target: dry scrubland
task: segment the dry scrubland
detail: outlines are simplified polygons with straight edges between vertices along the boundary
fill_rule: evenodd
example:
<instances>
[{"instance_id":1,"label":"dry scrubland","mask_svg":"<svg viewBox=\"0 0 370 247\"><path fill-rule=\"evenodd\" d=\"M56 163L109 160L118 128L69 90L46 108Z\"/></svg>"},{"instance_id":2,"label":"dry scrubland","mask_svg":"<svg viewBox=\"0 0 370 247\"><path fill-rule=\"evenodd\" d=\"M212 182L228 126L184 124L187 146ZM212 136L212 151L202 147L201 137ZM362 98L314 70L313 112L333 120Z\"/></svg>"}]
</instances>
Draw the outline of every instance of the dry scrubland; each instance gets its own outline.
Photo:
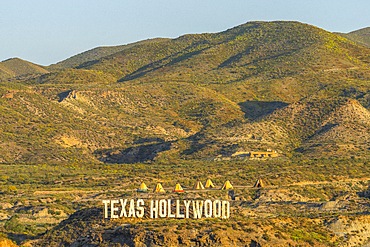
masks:
<instances>
[{"instance_id":1,"label":"dry scrubland","mask_svg":"<svg viewBox=\"0 0 370 247\"><path fill-rule=\"evenodd\" d=\"M44 67L19 59L10 59L0 63L0 246L13 246L12 241L30 246L335 246L361 246L370 243L369 215L370 145L370 53L367 29L345 34L336 34L299 22L251 22L214 34L185 35L175 39L154 39L116 47L100 47L77 55L53 65ZM102 198L198 198L229 199L232 206L231 218L227 220L214 219L188 220L119 219L110 221L102 219ZM233 191L210 190L204 191L189 191L197 180L204 182L210 177L219 189L227 179L234 185ZM143 180L152 190L157 182L162 182L167 192L163 195L137 194L136 189ZM276 151L277 158L250 159L245 153L268 150ZM170 193L178 181L186 189L184 194ZM252 188L257 178L262 178L267 185L262 188Z\"/></svg>"},{"instance_id":2,"label":"dry scrubland","mask_svg":"<svg viewBox=\"0 0 370 247\"><path fill-rule=\"evenodd\" d=\"M289 243L294 246L302 245L333 246L337 243L349 243L351 247L366 242L370 231L367 227L369 206L368 191L370 176L368 160L325 159L312 161L297 159L290 160L276 159L263 161L254 160L246 161L197 162L193 161L170 164L89 165L1 165L2 171L6 171L2 177L1 189L4 193L1 207L2 231L20 243L26 239L40 247L49 243L55 246L63 243L67 246L73 243L95 244L100 245L118 243L131 245L135 243L159 245L181 244L191 246L200 243L207 245L237 245L241 246L254 242L264 245L274 244L283 246ZM191 220L135 219L103 220L103 205L100 200L121 198L228 199L231 203L231 218L227 220L213 219ZM151 191L157 182L161 182L167 192L163 195L135 192L141 181L145 181ZM191 190L197 180L205 182L206 178L211 178L216 186L213 190L197 191ZM234 187L233 193L219 190L226 179L230 179ZM177 181L187 190L184 194L171 193ZM266 184L264 188L252 188L256 178L263 178ZM42 234L48 229L47 235Z\"/></svg>"}]
</instances>

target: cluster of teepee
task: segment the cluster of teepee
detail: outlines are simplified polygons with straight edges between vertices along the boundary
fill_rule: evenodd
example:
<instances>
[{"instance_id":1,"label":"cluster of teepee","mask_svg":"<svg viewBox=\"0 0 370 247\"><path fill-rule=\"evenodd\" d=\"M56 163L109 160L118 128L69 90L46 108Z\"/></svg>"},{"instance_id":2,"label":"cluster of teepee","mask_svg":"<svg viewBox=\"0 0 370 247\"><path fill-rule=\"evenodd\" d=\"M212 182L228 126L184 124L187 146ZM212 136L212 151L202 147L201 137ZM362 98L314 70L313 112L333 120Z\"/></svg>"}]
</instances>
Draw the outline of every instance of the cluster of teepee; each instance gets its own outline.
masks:
<instances>
[{"instance_id":1,"label":"cluster of teepee","mask_svg":"<svg viewBox=\"0 0 370 247\"><path fill-rule=\"evenodd\" d=\"M215 188L215 186L211 180L212 179L207 179L205 186L204 187L201 181L197 181L192 189L197 190L211 189ZM153 191L155 193L164 193L165 191L161 183L157 183L157 184ZM233 185L231 184L229 180L227 180L223 185L220 190L229 190L233 189ZM139 192L148 192L148 187L143 181L140 186L137 190ZM257 179L253 187L256 188L260 188L265 186L263 181L261 180L263 179ZM177 183L174 188L173 192L180 193L184 192L184 190L181 185Z\"/></svg>"},{"instance_id":2,"label":"cluster of teepee","mask_svg":"<svg viewBox=\"0 0 370 247\"><path fill-rule=\"evenodd\" d=\"M211 180L212 179L207 179L205 186L204 187L201 181L197 181L194 186L193 189L196 190L202 190L206 188L209 189L215 188L215 186ZM157 183L157 184L153 191L155 193L164 193L165 191L161 183ZM227 180L222 187L221 190L228 190L233 189L233 187L229 180ZM142 182L140 186L137 190L139 192L148 192L148 188L144 182ZM182 187L179 183L177 183L174 188L173 192L180 193L184 192L184 190Z\"/></svg>"},{"instance_id":3,"label":"cluster of teepee","mask_svg":"<svg viewBox=\"0 0 370 247\"><path fill-rule=\"evenodd\" d=\"M162 185L160 184L162 183L158 183L154 189L153 192L160 193L164 193L165 191ZM140 186L137 190L137 192L148 192L148 188L146 184L143 181ZM177 183L176 186L178 185Z\"/></svg>"}]
</instances>

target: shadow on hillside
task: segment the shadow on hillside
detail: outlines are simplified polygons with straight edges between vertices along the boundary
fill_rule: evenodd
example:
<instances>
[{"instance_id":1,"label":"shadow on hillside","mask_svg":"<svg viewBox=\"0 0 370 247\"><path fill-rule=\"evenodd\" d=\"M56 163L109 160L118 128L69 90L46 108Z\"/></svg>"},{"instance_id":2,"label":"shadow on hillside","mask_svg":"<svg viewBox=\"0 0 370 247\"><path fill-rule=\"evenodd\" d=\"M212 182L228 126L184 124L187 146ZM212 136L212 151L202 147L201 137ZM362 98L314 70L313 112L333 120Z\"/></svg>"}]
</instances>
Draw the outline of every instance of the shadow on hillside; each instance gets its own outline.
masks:
<instances>
[{"instance_id":1,"label":"shadow on hillside","mask_svg":"<svg viewBox=\"0 0 370 247\"><path fill-rule=\"evenodd\" d=\"M76 69L83 69L87 67L90 67L100 62L100 60L98 59L96 60L88 61L81 64L76 67Z\"/></svg>"},{"instance_id":2,"label":"shadow on hillside","mask_svg":"<svg viewBox=\"0 0 370 247\"><path fill-rule=\"evenodd\" d=\"M247 49L242 52L239 53L235 55L230 57L230 58L226 60L222 63L220 64L218 68L222 68L231 66L234 63L236 63L240 61L244 56L248 56L253 51L254 47L248 47Z\"/></svg>"},{"instance_id":3,"label":"shadow on hillside","mask_svg":"<svg viewBox=\"0 0 370 247\"><path fill-rule=\"evenodd\" d=\"M314 138L316 136L324 134L334 128L340 124L336 123L327 123L327 124L318 130L313 134L306 139L308 140Z\"/></svg>"},{"instance_id":4,"label":"shadow on hillside","mask_svg":"<svg viewBox=\"0 0 370 247\"><path fill-rule=\"evenodd\" d=\"M171 146L171 142L164 142L150 144L142 145L131 147L124 149L108 149L97 150L93 153L100 161L105 163L124 164L129 164L149 162L153 161L157 157L158 153L169 150Z\"/></svg>"},{"instance_id":5,"label":"shadow on hillside","mask_svg":"<svg viewBox=\"0 0 370 247\"><path fill-rule=\"evenodd\" d=\"M205 50L209 48L210 47L206 47L199 50L191 51L187 51L193 46L190 46L185 49L181 52L185 52L186 53L182 54L179 52L149 64L142 67L118 80L118 82L121 82L128 81L136 79L156 70L165 66L171 66L186 60L192 57L200 54Z\"/></svg>"},{"instance_id":6,"label":"shadow on hillside","mask_svg":"<svg viewBox=\"0 0 370 247\"><path fill-rule=\"evenodd\" d=\"M202 156L208 156L210 155L209 151L211 152L216 151L217 155L228 156L229 156L237 150L238 146L238 144L223 145L224 144L217 142L219 141L211 140L207 140L207 137L205 136L203 130L185 139L189 144L188 148L182 151L180 155L191 156L196 155L198 154ZM202 152L206 152L202 154Z\"/></svg>"},{"instance_id":7,"label":"shadow on hillside","mask_svg":"<svg viewBox=\"0 0 370 247\"><path fill-rule=\"evenodd\" d=\"M266 116L270 114L276 110L287 106L288 104L284 102L278 101L268 101L270 102L264 101L246 101L244 102L238 103L241 109L244 113L245 118L247 118L253 121Z\"/></svg>"},{"instance_id":8,"label":"shadow on hillside","mask_svg":"<svg viewBox=\"0 0 370 247\"><path fill-rule=\"evenodd\" d=\"M192 155L199 151L207 146L207 143L201 143L202 139L204 138L204 134L201 132L199 132L185 139L190 142L190 147L186 149L181 152L181 155Z\"/></svg>"}]
</instances>

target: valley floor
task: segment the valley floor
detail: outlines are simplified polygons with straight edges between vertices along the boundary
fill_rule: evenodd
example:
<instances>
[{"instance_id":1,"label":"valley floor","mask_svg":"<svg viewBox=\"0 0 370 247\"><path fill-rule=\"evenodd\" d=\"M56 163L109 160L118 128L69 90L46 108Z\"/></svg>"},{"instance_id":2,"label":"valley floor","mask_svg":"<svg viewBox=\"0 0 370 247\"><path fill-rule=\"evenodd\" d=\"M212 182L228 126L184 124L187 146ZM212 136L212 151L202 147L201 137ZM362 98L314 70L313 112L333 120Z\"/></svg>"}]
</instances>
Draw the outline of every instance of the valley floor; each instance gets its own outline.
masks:
<instances>
[{"instance_id":1,"label":"valley floor","mask_svg":"<svg viewBox=\"0 0 370 247\"><path fill-rule=\"evenodd\" d=\"M0 165L2 172L0 186L2 192L0 206L0 237L14 240L18 244L25 243L32 246L68 246L111 246L115 244L131 246L272 246L362 246L369 243L370 235L370 202L368 189L370 178L370 170L367 160L303 160L291 158L260 161L201 162L193 161L165 164L161 163L124 165L86 165L82 164L54 165ZM215 199L229 200L231 205L231 218L226 220L218 219L130 219L104 220L102 199L128 198ZM141 182L145 182L151 191L157 182L161 182L167 192L160 195L150 192L138 194L136 190ZM197 191L192 189L197 180L204 182L210 177L216 185L215 189ZM232 191L221 191L221 187L226 180L230 180L234 187ZM185 190L184 194L171 193L178 181ZM254 188L253 183L261 177L266 185L261 188Z\"/></svg>"}]
</instances>

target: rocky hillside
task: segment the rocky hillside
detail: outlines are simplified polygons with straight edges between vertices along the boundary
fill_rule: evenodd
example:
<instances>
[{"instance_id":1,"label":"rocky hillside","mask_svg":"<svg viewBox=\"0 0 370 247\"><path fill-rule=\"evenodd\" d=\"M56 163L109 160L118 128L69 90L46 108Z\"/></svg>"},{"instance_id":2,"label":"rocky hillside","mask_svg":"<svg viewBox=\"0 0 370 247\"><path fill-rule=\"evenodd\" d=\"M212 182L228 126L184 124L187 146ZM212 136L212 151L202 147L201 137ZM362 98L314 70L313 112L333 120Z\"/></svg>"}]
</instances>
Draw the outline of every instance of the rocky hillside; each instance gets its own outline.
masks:
<instances>
[{"instance_id":1,"label":"rocky hillside","mask_svg":"<svg viewBox=\"0 0 370 247\"><path fill-rule=\"evenodd\" d=\"M316 237L309 241L303 238L292 239L288 232L294 232L298 222L289 218L278 220L273 219L269 220L255 220L251 219L243 222L232 223L228 221L202 220L198 221L194 220L189 220L185 222L181 222L181 220L171 220L166 223L162 220L157 220L157 222L146 221L138 222L131 220L124 221L120 220L115 221L103 220L102 210L98 208L92 208L79 211L47 233L37 242L33 246L72 246L104 246L108 245L133 246L251 246L255 247L262 246L310 246L313 244L316 246L325 246L335 239L333 234L331 235L319 229L320 223L308 220L303 228L314 229L318 230ZM285 225L285 229L280 226Z\"/></svg>"},{"instance_id":2,"label":"rocky hillside","mask_svg":"<svg viewBox=\"0 0 370 247\"><path fill-rule=\"evenodd\" d=\"M238 151L245 152L255 150L276 149L285 157L296 154L324 156L331 154L362 157L368 155L370 92L370 49L339 36L313 26L296 22L250 22L219 33L187 35L174 39L153 39L123 46L98 48L80 54L50 67L51 73L41 68L33 72L22 67L20 60L11 60L0 64L0 71L13 71L13 76L35 73L32 77L24 77L0 84L0 147L0 162L60 162L73 161L123 163L148 162L155 160L174 160L182 158L213 159L218 156L227 157Z\"/></svg>"},{"instance_id":3,"label":"rocky hillside","mask_svg":"<svg viewBox=\"0 0 370 247\"><path fill-rule=\"evenodd\" d=\"M251 122L245 121L222 125L216 128L210 129L204 129L194 138L188 138L192 141L193 149L192 154L203 156L204 154L216 156L219 154L226 156L230 156L234 153L239 152L246 152L250 150L264 150L269 149L280 150L284 153L294 150L297 152L313 156L336 156L340 157L359 156L363 156L368 154L368 149L370 126L370 112L366 109L356 100L344 98L326 99L309 98L286 106L282 108L278 108L270 114L263 116Z\"/></svg>"}]
</instances>

